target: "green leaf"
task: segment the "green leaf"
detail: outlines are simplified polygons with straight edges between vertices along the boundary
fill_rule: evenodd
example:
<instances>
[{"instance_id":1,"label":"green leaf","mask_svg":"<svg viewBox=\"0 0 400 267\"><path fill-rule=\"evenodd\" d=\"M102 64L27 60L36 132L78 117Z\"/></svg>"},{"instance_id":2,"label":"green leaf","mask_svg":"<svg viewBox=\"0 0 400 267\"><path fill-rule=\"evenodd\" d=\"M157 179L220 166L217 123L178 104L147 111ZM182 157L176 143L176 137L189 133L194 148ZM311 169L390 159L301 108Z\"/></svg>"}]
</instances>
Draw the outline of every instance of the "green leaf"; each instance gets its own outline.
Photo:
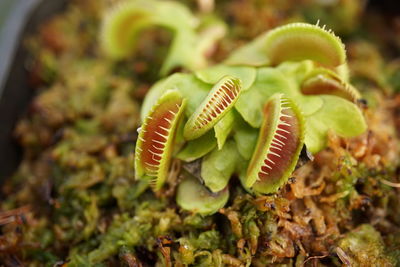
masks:
<instances>
[{"instance_id":1,"label":"green leaf","mask_svg":"<svg viewBox=\"0 0 400 267\"><path fill-rule=\"evenodd\" d=\"M270 61L267 55L262 48L264 43L265 37L267 33L264 33L255 39L251 42L239 48L232 53L230 55L224 62L224 64L231 65L242 65L253 66L257 67L270 65Z\"/></svg>"},{"instance_id":2,"label":"green leaf","mask_svg":"<svg viewBox=\"0 0 400 267\"><path fill-rule=\"evenodd\" d=\"M330 130L342 137L354 137L359 135L366 131L367 125L360 109L354 104L340 97L327 95L322 95L320 96L324 103L322 107L318 112L306 117L306 130L305 142L307 147L312 153L316 153L325 148L327 140L328 131Z\"/></svg>"},{"instance_id":3,"label":"green leaf","mask_svg":"<svg viewBox=\"0 0 400 267\"><path fill-rule=\"evenodd\" d=\"M179 73L175 73L167 78L159 81L150 89L146 96L142 105L141 112L141 117L142 121L144 120L151 108L157 101L163 93L170 89L176 89L181 92L183 97L187 99L187 106L185 112L186 115L189 116L193 113L207 95L212 86L208 84L202 82L190 74Z\"/></svg>"},{"instance_id":4,"label":"green leaf","mask_svg":"<svg viewBox=\"0 0 400 267\"><path fill-rule=\"evenodd\" d=\"M238 153L235 142L233 140L229 140L223 147L221 150L214 149L212 152L204 157L202 162L201 175L204 181L206 186L213 192L217 192L221 190L226 187L232 175L235 171L238 157Z\"/></svg>"},{"instance_id":5,"label":"green leaf","mask_svg":"<svg viewBox=\"0 0 400 267\"><path fill-rule=\"evenodd\" d=\"M239 157L236 168L236 172L238 175L240 181L244 189L251 194L253 194L254 193L251 188L247 187L246 185L247 171L250 161L245 159L240 156Z\"/></svg>"},{"instance_id":6,"label":"green leaf","mask_svg":"<svg viewBox=\"0 0 400 267\"><path fill-rule=\"evenodd\" d=\"M233 137L236 143L238 151L243 158L248 161L251 157L254 151L257 141L259 130L254 128L253 128L245 122L242 118L238 118L236 123L235 124L234 134Z\"/></svg>"},{"instance_id":7,"label":"green leaf","mask_svg":"<svg viewBox=\"0 0 400 267\"><path fill-rule=\"evenodd\" d=\"M307 75L315 69L315 64L310 60L303 60L305 61L297 62L285 62L279 65L277 68L279 70L287 77L289 77L294 80L297 84L301 83Z\"/></svg>"},{"instance_id":8,"label":"green leaf","mask_svg":"<svg viewBox=\"0 0 400 267\"><path fill-rule=\"evenodd\" d=\"M193 161L202 157L214 149L217 145L217 141L214 136L214 131L210 131L198 138L187 142L187 143L183 149L176 155L177 158L187 162L189 162Z\"/></svg>"},{"instance_id":9,"label":"green leaf","mask_svg":"<svg viewBox=\"0 0 400 267\"><path fill-rule=\"evenodd\" d=\"M257 75L256 80L249 90L243 92L241 96L236 103L235 107L245 121L255 128L259 128L261 126L263 106L270 97L275 93L283 93L292 99L298 104L304 115L310 115L316 112L322 107L323 101L317 96L307 96L300 93L300 83L304 78L313 68L313 64L310 65L310 61L304 61L299 63L287 62L289 63L284 63L277 68L262 67L257 70Z\"/></svg>"},{"instance_id":10,"label":"green leaf","mask_svg":"<svg viewBox=\"0 0 400 267\"><path fill-rule=\"evenodd\" d=\"M294 82L290 81L290 77L285 77L281 71L273 68L259 68L257 71L257 76L256 80L249 90L243 92L241 96L236 103L235 108L241 115L245 121L255 128L259 128L261 126L262 118L262 112L265 102L275 93L283 93L288 96L300 95Z\"/></svg>"},{"instance_id":11,"label":"green leaf","mask_svg":"<svg viewBox=\"0 0 400 267\"><path fill-rule=\"evenodd\" d=\"M323 100L319 97L321 96L311 96L313 95L307 96L303 95L299 95L295 100L296 104L298 105L304 116L308 116L313 114L317 112L321 109L323 105Z\"/></svg>"},{"instance_id":12,"label":"green leaf","mask_svg":"<svg viewBox=\"0 0 400 267\"><path fill-rule=\"evenodd\" d=\"M276 68L281 71L284 77L286 77L287 81L290 85L291 88L295 88L292 93L291 98L298 104L304 116L310 115L318 111L322 107L323 101L317 96L310 96L301 94L301 90L300 85L307 76L315 70L315 65L311 60L306 60L298 63L294 62L285 62L280 65Z\"/></svg>"},{"instance_id":13,"label":"green leaf","mask_svg":"<svg viewBox=\"0 0 400 267\"><path fill-rule=\"evenodd\" d=\"M327 137L327 133L329 129L325 123L319 120L320 118L319 116L315 116L315 113L313 116L307 117L305 118L306 126L305 140L305 144L307 148L312 154L316 154L317 153L326 147Z\"/></svg>"},{"instance_id":14,"label":"green leaf","mask_svg":"<svg viewBox=\"0 0 400 267\"><path fill-rule=\"evenodd\" d=\"M190 31L185 31L181 32L177 32L172 40L171 47L165 60L160 70L160 75L164 76L171 72L174 68L183 67L188 69L193 70L205 67L207 63L206 59L198 54L194 48L197 42L197 37L195 33Z\"/></svg>"},{"instance_id":15,"label":"green leaf","mask_svg":"<svg viewBox=\"0 0 400 267\"><path fill-rule=\"evenodd\" d=\"M218 149L221 149L224 145L226 140L230 134L234 126L236 115L235 110L230 110L230 111L226 113L224 117L214 126L215 136L216 140L217 138Z\"/></svg>"},{"instance_id":16,"label":"green leaf","mask_svg":"<svg viewBox=\"0 0 400 267\"><path fill-rule=\"evenodd\" d=\"M199 180L190 175L186 173L186 177L179 185L177 191L176 202L182 209L197 213L204 215L210 215L216 212L221 208L227 203L229 197L229 193L228 188L224 188L222 191L214 193L210 192L206 187L201 184Z\"/></svg>"},{"instance_id":17,"label":"green leaf","mask_svg":"<svg viewBox=\"0 0 400 267\"><path fill-rule=\"evenodd\" d=\"M256 69L252 67L246 66L229 66L220 64L222 65L217 65L197 71L195 73L196 77L202 81L206 83L213 84L217 83L221 78L228 75L239 78L242 82L242 91L244 91L251 87L255 80L256 76Z\"/></svg>"},{"instance_id":18,"label":"green leaf","mask_svg":"<svg viewBox=\"0 0 400 267\"><path fill-rule=\"evenodd\" d=\"M150 8L151 8L154 16L154 23L165 26L175 30L180 29L186 29L190 28L193 29L197 27L198 23L197 19L186 6L180 3L172 1L160 1L146 0L142 2Z\"/></svg>"},{"instance_id":19,"label":"green leaf","mask_svg":"<svg viewBox=\"0 0 400 267\"><path fill-rule=\"evenodd\" d=\"M339 135L346 138L358 136L366 131L367 127L364 117L360 109L356 105L345 100L334 96L322 96L324 103L323 107L316 115L325 121L329 128Z\"/></svg>"}]
</instances>

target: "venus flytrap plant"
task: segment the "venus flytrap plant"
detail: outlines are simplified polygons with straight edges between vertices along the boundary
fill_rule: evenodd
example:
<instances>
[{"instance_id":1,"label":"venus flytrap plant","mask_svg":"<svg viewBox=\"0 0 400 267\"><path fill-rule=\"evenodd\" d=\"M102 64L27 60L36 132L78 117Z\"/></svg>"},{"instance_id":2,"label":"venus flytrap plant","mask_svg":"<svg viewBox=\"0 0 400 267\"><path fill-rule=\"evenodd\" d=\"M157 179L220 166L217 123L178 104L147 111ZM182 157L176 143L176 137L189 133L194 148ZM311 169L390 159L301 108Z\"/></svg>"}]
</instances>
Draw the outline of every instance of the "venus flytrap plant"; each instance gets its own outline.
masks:
<instances>
[{"instance_id":1,"label":"venus flytrap plant","mask_svg":"<svg viewBox=\"0 0 400 267\"><path fill-rule=\"evenodd\" d=\"M235 106L235 107L245 121L253 127L258 128L261 126L264 103L275 93L283 93L288 97L296 102L304 115L307 126L307 130L305 136L305 143L308 149L314 154L325 148L328 130L345 137L357 136L366 130L366 125L362 115L356 105L341 97L335 96L328 98L327 95L320 94L316 95L306 95L301 92L301 86L306 77L312 73L315 66L306 61L298 63L288 62L274 68L266 67L262 67L258 68L257 79L249 90L242 93ZM329 115L322 112L326 109L325 105L330 105L332 109L336 112ZM354 123L355 127L346 127L347 123L342 118L353 118L353 120L348 120L350 124ZM345 81L340 81L340 83L346 85ZM323 119L320 114L326 114ZM345 129L340 129L342 125ZM315 127L310 126L315 124Z\"/></svg>"},{"instance_id":2,"label":"venus flytrap plant","mask_svg":"<svg viewBox=\"0 0 400 267\"><path fill-rule=\"evenodd\" d=\"M282 94L274 94L266 104L264 108L264 117L257 143L255 150L247 170L247 174L243 183L247 188L251 188L257 193L265 194L276 192L287 180L294 169L298 158L304 143L304 136L305 128L303 116L294 102L286 97Z\"/></svg>"},{"instance_id":3,"label":"venus flytrap plant","mask_svg":"<svg viewBox=\"0 0 400 267\"><path fill-rule=\"evenodd\" d=\"M184 131L184 137L188 140L196 139L216 125L233 107L240 95L241 91L241 80L231 76L224 76L215 84L207 96L191 116L185 126Z\"/></svg>"},{"instance_id":4,"label":"venus flytrap plant","mask_svg":"<svg viewBox=\"0 0 400 267\"><path fill-rule=\"evenodd\" d=\"M354 102L360 98L360 93L347 82L346 54L342 42L333 33L317 26L301 23L294 23L268 32L235 52L224 63L197 71L193 74L176 73L155 84L150 90L142 106L143 129L148 130L151 121L145 114L158 113L158 107L169 90L179 91L182 98L187 100L186 108L183 99L180 111L182 119L179 129L183 129L184 143L170 143L165 158L174 156L189 164L201 164L200 172L193 177L187 173L182 173L185 178L178 187L177 203L184 209L203 214L212 214L225 205L227 198L229 181L232 176L239 176L244 187L252 194L271 194L277 192L285 184L295 167L304 144L310 152L315 154L325 148L328 131L331 131L343 137L357 136L366 130L366 124L361 111ZM168 167L164 164L164 169L155 189L160 189L165 178L165 171ZM141 151L147 142L139 139L136 150ZM144 169L139 157L138 167ZM172 155L172 149L178 150L176 155ZM138 137L147 138L144 134Z\"/></svg>"},{"instance_id":5,"label":"venus flytrap plant","mask_svg":"<svg viewBox=\"0 0 400 267\"><path fill-rule=\"evenodd\" d=\"M176 67L183 67L190 70L194 70L205 67L207 64L206 53L218 40L224 36L226 29L225 25L221 21L215 20L208 24L206 28L199 30L200 22L190 11L187 7L179 3L171 1L147 0L133 0L119 3L109 9L102 24L100 36L100 39L103 50L110 58L117 60L127 58L135 52L136 44L140 37L142 31L151 27L157 26L165 28L172 32L173 37L169 52L160 70L161 75L164 76Z\"/></svg>"},{"instance_id":6,"label":"venus flytrap plant","mask_svg":"<svg viewBox=\"0 0 400 267\"><path fill-rule=\"evenodd\" d=\"M316 68L305 78L301 85L301 92L306 95L318 95L320 94L335 95L356 103L361 97L360 93L350 84L340 79L338 75L332 71L328 69L322 68Z\"/></svg>"},{"instance_id":7,"label":"venus flytrap plant","mask_svg":"<svg viewBox=\"0 0 400 267\"><path fill-rule=\"evenodd\" d=\"M143 178L149 177L155 190L159 190L165 181L169 167L177 128L184 109L186 104L186 101L177 90L171 90L163 94L147 116L140 129L135 152L135 162L136 178Z\"/></svg>"}]
</instances>

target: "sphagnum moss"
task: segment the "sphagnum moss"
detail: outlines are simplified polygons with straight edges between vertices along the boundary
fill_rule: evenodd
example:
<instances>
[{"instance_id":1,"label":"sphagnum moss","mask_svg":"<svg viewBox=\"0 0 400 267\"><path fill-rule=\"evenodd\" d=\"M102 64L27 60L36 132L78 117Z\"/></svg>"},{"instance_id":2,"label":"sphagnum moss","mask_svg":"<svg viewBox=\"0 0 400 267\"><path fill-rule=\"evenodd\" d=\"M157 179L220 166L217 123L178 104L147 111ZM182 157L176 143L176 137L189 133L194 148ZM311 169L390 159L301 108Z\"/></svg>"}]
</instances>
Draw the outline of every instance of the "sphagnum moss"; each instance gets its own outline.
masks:
<instances>
[{"instance_id":1,"label":"sphagnum moss","mask_svg":"<svg viewBox=\"0 0 400 267\"><path fill-rule=\"evenodd\" d=\"M16 134L26 153L18 173L1 188L6 197L0 204L0 263L7 265L22 264L35 266L61 264L71 266L117 266L121 264L151 266L223 266L227 265L246 266L300 265L317 264L336 266L343 264L392 266L398 258L399 220L394 214L399 214L399 196L391 186L396 186L397 149L390 109L398 100L382 101L383 94L372 88L377 84L389 86L380 67L384 60L370 62L371 49L356 43L349 46L349 63L336 66L342 54L330 32L303 23L273 30L248 45L242 43L262 30L274 25L300 18L306 19L314 9L292 0L263 5L256 1L224 1L215 5L232 27L228 38L214 50L208 50L220 34L209 28L218 26L211 14L188 15L197 20L198 24L183 24L177 27L195 27L194 34L174 34L168 58L161 64L164 47L157 47L158 34L146 33L146 39L127 36L141 31L122 30L133 45L120 42L130 52L122 57L106 56L102 42L96 39L102 14L107 14L118 1L71 1L68 12L49 23L29 46L36 61L27 65L32 75L47 90L39 91L28 117L18 124ZM274 120L264 113L265 106L282 94L297 106L305 122L304 144L315 156L314 161L301 165L312 157L303 146L294 172L286 165L279 165L286 171L281 177L282 186L271 186L272 179L256 180L252 188L242 187L237 178L246 181L251 160L262 164L262 158L255 152L269 147L256 144L275 129L260 130L268 120ZM154 77L166 76L172 65L182 67L184 73L176 73L156 83L146 96L141 115L143 124L150 111L170 89L178 92L187 104L182 110L168 158L172 164L163 165L168 175L159 177L150 170L151 179L159 182L159 189L151 192L146 174L138 180L132 161L135 144L141 148L136 129L139 125L138 104L147 88L155 82ZM233 107L212 127L199 137L188 141L184 138L184 127L190 117L207 97L213 86L226 74L242 80L242 91ZM181 11L171 12L170 6L179 9L183 5L164 1L129 1L138 6L145 4L151 7L150 17L157 13L169 24L182 22ZM349 66L353 84L371 104L364 115L369 123L369 134L361 134L366 127L363 115L350 95ZM227 61L205 69L203 63L221 62L232 47L240 44L244 50L235 52L240 65ZM323 18L348 18L352 11L331 6ZM323 49L311 46L304 50L304 44L322 44L325 31L329 35ZM315 28L318 36L294 30L300 28ZM339 7L357 6L362 1L345 1ZM295 153L287 153L287 164L296 164ZM137 41L141 44L138 59L134 55ZM265 35L273 36L271 44L265 45ZM136 23L128 20L121 24L128 28ZM304 37L303 48L295 41ZM328 45L332 54L324 54ZM153 71L153 76L141 75ZM288 55L279 55L284 50Z\"/></svg>"}]
</instances>

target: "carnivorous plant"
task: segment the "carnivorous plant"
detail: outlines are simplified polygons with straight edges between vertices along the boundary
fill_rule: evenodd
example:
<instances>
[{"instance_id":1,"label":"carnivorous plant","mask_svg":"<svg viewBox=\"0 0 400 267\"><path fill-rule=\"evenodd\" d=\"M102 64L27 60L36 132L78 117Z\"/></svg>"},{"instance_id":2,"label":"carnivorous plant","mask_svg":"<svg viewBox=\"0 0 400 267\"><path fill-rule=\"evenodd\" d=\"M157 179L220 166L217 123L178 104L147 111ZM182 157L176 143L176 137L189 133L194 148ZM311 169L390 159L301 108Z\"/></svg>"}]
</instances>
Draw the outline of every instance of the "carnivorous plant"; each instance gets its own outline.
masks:
<instances>
[{"instance_id":1,"label":"carnivorous plant","mask_svg":"<svg viewBox=\"0 0 400 267\"><path fill-rule=\"evenodd\" d=\"M228 200L229 180L235 176L239 177L242 185L249 193L258 195L275 193L286 184L297 163L301 150L305 148L314 155L325 148L329 130L342 137L354 137L364 132L367 127L358 104L361 95L348 81L345 48L340 39L324 27L303 23L292 23L267 32L234 52L223 62L217 65L197 70L191 73L175 73L157 82L149 91L144 101L141 112L143 124L139 131L139 139L136 145L135 166L137 179L150 179L154 190L160 190L165 182L171 159L176 158L188 163L200 163L202 168L196 173L185 172L177 193L177 203L184 209L206 215L214 213L224 206Z\"/></svg>"}]
</instances>

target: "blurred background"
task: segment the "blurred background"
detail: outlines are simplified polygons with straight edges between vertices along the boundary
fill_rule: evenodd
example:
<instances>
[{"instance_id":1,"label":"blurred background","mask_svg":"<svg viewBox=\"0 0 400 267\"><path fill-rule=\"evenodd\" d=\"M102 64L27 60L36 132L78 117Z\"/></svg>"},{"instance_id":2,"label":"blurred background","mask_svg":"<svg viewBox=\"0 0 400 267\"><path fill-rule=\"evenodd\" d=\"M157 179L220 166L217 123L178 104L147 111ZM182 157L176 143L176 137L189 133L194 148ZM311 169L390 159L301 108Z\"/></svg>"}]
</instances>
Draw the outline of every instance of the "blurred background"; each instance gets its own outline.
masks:
<instances>
[{"instance_id":1,"label":"blurred background","mask_svg":"<svg viewBox=\"0 0 400 267\"><path fill-rule=\"evenodd\" d=\"M34 7L38 4L40 0L0 0L0 69L0 96L2 91L2 90L6 73L10 63L10 61L15 52L16 47L16 43L20 39L18 38L22 30L24 25L28 19L29 15Z\"/></svg>"}]
</instances>

